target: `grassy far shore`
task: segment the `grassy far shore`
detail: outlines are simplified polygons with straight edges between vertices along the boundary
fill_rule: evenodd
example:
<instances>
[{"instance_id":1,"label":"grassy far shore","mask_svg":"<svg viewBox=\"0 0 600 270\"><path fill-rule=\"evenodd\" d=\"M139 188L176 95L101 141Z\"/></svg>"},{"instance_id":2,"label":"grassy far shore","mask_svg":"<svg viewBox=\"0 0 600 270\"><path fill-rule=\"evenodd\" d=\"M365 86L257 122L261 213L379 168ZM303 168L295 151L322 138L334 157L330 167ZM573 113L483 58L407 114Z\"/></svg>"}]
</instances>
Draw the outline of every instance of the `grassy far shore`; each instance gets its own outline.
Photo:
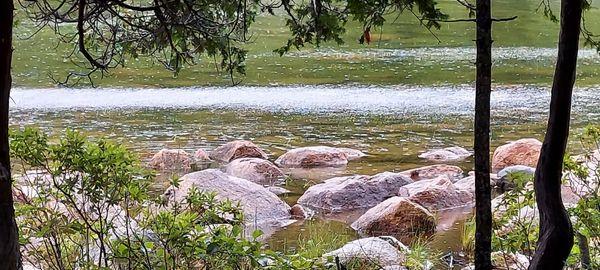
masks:
<instances>
[{"instance_id":1,"label":"grassy far shore","mask_svg":"<svg viewBox=\"0 0 600 270\"><path fill-rule=\"evenodd\" d=\"M435 37L420 25L411 13L391 18L384 28L373 31L374 42L369 45L359 45L357 40L362 31L359 24L349 23L344 45L328 44L318 49L323 54L313 55L314 47L281 58L271 51L284 44L289 34L281 16L261 16L253 26L254 41L246 46L249 51L247 63L247 76L238 78L246 85L301 84L330 84L349 83L390 85L399 84L437 85L442 84L468 84L474 81L474 56L472 51L475 25L471 23L445 23L440 30L434 31ZM554 58L546 54L542 57L528 58L528 54L535 54L543 48L555 48L559 25L550 21L535 9L540 5L538 0L500 0L494 2L495 17L520 16L516 21L496 23L494 27L494 46L510 52L513 47L518 53L512 57L496 59L494 63L494 82L498 84L534 84L549 85L552 79ZM32 24L23 18L16 30L14 61L14 85L18 87L52 87L57 85L50 77L63 79L69 71L82 71L66 57L72 49L72 45L60 44L49 29L45 29L30 39L23 39L34 31ZM95 78L95 84L104 87L173 87L207 85L228 85L232 82L227 75L215 70L214 59L201 58L197 65L185 67L177 78L159 64L148 58L130 59L124 67L113 70L105 78ZM414 57L374 57L366 52L388 49L398 49L410 52L416 48L429 48L434 47L460 48L451 52L469 55L455 59L438 58L424 50L419 51ZM600 56L592 54L580 60L578 86L600 85ZM441 8L453 18L463 18L468 15L466 10L451 0L441 0ZM587 13L589 28L596 33L600 33L600 4L594 3L595 8ZM346 53L341 56L332 53L333 51Z\"/></svg>"}]
</instances>

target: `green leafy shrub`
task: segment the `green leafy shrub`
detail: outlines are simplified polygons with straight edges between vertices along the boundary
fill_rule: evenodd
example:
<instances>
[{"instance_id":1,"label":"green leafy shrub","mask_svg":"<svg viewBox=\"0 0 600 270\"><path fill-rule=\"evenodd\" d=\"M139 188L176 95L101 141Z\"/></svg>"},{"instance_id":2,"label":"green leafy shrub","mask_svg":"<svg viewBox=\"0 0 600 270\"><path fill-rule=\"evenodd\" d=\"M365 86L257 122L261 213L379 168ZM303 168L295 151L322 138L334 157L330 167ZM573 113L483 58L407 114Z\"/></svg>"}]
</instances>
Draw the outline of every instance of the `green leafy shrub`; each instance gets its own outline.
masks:
<instances>
[{"instance_id":1,"label":"green leafy shrub","mask_svg":"<svg viewBox=\"0 0 600 270\"><path fill-rule=\"evenodd\" d=\"M567 269L600 269L600 131L600 127L589 125L579 137L580 147L584 154L574 157L567 155L564 160L564 180L563 184L570 195L576 198L576 204L566 204L576 234L575 243L567 263ZM502 211L502 215L496 215L494 222L493 249L504 254L522 254L530 258L535 251L535 246L539 233L539 224L531 176L521 175L511 176L517 186L509 192L504 193L500 204L496 209Z\"/></svg>"},{"instance_id":2,"label":"green leafy shrub","mask_svg":"<svg viewBox=\"0 0 600 270\"><path fill-rule=\"evenodd\" d=\"M587 126L579 137L581 148L584 149L584 154L576 157L565 157L565 171L567 172L566 183L573 188L580 199L574 207L568 208L576 235L575 244L568 262L570 267L578 269L600 269L600 157L600 126Z\"/></svg>"},{"instance_id":3,"label":"green leafy shrub","mask_svg":"<svg viewBox=\"0 0 600 270\"><path fill-rule=\"evenodd\" d=\"M162 201L160 197L149 193L152 175L141 166L137 158L125 148L103 140L89 142L79 133L68 131L56 143L51 143L47 136L38 130L28 128L11 134L12 155L18 171L24 172L16 187L18 201L16 207L19 218L21 243L27 262L45 269L250 269L259 265L268 255L262 253L262 244L255 240L261 233L256 231L249 240L243 230L243 217L238 207L227 201L217 201L214 195L193 190L183 204Z\"/></svg>"}]
</instances>

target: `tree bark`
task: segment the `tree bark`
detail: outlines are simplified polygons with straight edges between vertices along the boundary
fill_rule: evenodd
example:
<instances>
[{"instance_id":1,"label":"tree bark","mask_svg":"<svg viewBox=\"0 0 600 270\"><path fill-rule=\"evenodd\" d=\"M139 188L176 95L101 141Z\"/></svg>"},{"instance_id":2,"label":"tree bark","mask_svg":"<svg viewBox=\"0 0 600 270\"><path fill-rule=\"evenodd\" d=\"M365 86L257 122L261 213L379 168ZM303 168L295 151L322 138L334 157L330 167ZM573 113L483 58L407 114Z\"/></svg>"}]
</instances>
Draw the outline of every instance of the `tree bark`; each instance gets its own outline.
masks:
<instances>
[{"instance_id":1,"label":"tree bark","mask_svg":"<svg viewBox=\"0 0 600 270\"><path fill-rule=\"evenodd\" d=\"M578 243L580 253L581 267L584 270L591 270L591 263L590 250L588 241L587 237L580 233L577 233Z\"/></svg>"},{"instance_id":2,"label":"tree bark","mask_svg":"<svg viewBox=\"0 0 600 270\"><path fill-rule=\"evenodd\" d=\"M9 106L10 92L12 82L11 77L12 41L13 13L14 8L12 0L0 0L0 270L11 270L20 268L20 252L18 242L18 232L15 220L12 192L12 181L10 171L10 159L8 133Z\"/></svg>"},{"instance_id":3,"label":"tree bark","mask_svg":"<svg viewBox=\"0 0 600 270\"><path fill-rule=\"evenodd\" d=\"M475 115L474 128L475 183L476 197L476 215L475 250L475 268L478 270L489 270L492 268L491 259L491 247L492 225L491 202L490 169L490 101L491 91L492 39L491 30L492 23L491 16L491 5L490 0L477 0L476 5L476 18L477 32L476 43L477 49L476 66L477 70L476 81Z\"/></svg>"},{"instance_id":4,"label":"tree bark","mask_svg":"<svg viewBox=\"0 0 600 270\"><path fill-rule=\"evenodd\" d=\"M583 0L561 0L561 28L559 37L558 54L553 82L547 130L537 166L534 184L537 203L540 215L540 232L535 253L529 268L531 270L542 270L562 269L573 245L573 230L567 213L562 202L561 193L561 186L563 161L569 133L570 119L573 87L575 82L581 20L582 14Z\"/></svg>"}]
</instances>

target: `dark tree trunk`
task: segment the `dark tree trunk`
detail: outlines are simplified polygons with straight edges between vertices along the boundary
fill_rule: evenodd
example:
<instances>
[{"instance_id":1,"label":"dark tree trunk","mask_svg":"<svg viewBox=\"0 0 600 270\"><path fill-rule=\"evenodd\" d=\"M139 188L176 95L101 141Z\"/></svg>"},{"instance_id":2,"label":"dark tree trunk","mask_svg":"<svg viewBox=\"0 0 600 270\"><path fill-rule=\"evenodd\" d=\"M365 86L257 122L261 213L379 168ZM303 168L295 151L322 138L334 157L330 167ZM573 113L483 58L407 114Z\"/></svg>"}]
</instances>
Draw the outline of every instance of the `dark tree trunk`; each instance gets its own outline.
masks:
<instances>
[{"instance_id":1,"label":"dark tree trunk","mask_svg":"<svg viewBox=\"0 0 600 270\"><path fill-rule=\"evenodd\" d=\"M11 270L20 268L20 254L18 242L18 233L15 218L12 194L12 182L10 172L10 161L8 139L9 98L11 86L11 73L10 73L12 53L13 0L0 0L0 270Z\"/></svg>"},{"instance_id":2,"label":"dark tree trunk","mask_svg":"<svg viewBox=\"0 0 600 270\"><path fill-rule=\"evenodd\" d=\"M492 268L491 261L491 246L492 226L491 203L490 170L490 106L491 84L491 61L492 57L491 53L492 41L491 28L492 24L491 15L491 5L490 0L477 0L476 5L476 12L477 36L476 41L477 49L476 66L477 70L475 107L474 138L476 206L475 262L475 268L478 270L489 270Z\"/></svg>"},{"instance_id":3,"label":"dark tree trunk","mask_svg":"<svg viewBox=\"0 0 600 270\"><path fill-rule=\"evenodd\" d=\"M579 251L580 251L581 268L584 270L591 270L591 261L589 245L587 237L581 234L582 233L577 233Z\"/></svg>"},{"instance_id":4,"label":"dark tree trunk","mask_svg":"<svg viewBox=\"0 0 600 270\"><path fill-rule=\"evenodd\" d=\"M561 187L563 160L569 133L572 93L576 75L576 71L582 9L582 0L561 0L561 26L558 50L558 54L551 97L550 110L547 129L535 175L535 189L536 199L540 214L540 233L535 252L529 270L543 270L562 269L573 245L573 232L569 217L563 205L561 195Z\"/></svg>"}]
</instances>

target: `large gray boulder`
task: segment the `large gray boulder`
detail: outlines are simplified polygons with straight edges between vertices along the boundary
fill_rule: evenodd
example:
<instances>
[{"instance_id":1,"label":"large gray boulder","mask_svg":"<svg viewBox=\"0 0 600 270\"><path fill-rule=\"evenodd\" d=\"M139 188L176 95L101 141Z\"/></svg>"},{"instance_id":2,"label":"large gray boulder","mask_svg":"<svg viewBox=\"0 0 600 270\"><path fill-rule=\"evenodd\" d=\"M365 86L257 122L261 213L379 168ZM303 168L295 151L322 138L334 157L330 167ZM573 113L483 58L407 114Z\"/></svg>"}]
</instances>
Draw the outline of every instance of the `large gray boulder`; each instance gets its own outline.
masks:
<instances>
[{"instance_id":1,"label":"large gray boulder","mask_svg":"<svg viewBox=\"0 0 600 270\"><path fill-rule=\"evenodd\" d=\"M358 209L370 208L390 197L395 196L399 188L413 182L410 178L398 173L385 172L372 176L357 175L355 176L339 177L328 179L323 183L312 186L299 198L298 203L312 208L334 212L340 212Z\"/></svg>"},{"instance_id":2,"label":"large gray boulder","mask_svg":"<svg viewBox=\"0 0 600 270\"><path fill-rule=\"evenodd\" d=\"M171 201L180 203L184 203L189 192L193 188L203 192L211 192L216 194L217 200L228 200L239 204L244 214L245 220L248 225L255 225L261 229L271 227L284 226L288 224L291 218L290 211L290 206L274 194L265 188L248 180L228 175L216 169L209 169L184 175L181 179L178 187L170 187L165 193L165 197Z\"/></svg>"},{"instance_id":3,"label":"large gray boulder","mask_svg":"<svg viewBox=\"0 0 600 270\"><path fill-rule=\"evenodd\" d=\"M268 158L267 154L259 147L253 143L249 141L243 140L235 140L237 141L232 141L218 147L212 151L211 151L209 155L211 159L218 161L227 163L238 158L251 157L264 159Z\"/></svg>"},{"instance_id":4,"label":"large gray boulder","mask_svg":"<svg viewBox=\"0 0 600 270\"><path fill-rule=\"evenodd\" d=\"M345 265L350 262L361 262L369 265L373 264L383 269L393 269L394 266L400 267L406 260L406 254L410 251L406 246L396 239L390 236L382 236L380 237L374 237L364 238L352 241L346 244L342 247L336 250L324 254L323 257L328 258L339 258L340 264Z\"/></svg>"},{"instance_id":5,"label":"large gray boulder","mask_svg":"<svg viewBox=\"0 0 600 270\"><path fill-rule=\"evenodd\" d=\"M225 166L225 172L230 175L248 180L263 185L271 185L283 181L285 177L284 173L276 166L268 160L257 158L240 158L232 161Z\"/></svg>"},{"instance_id":6,"label":"large gray boulder","mask_svg":"<svg viewBox=\"0 0 600 270\"><path fill-rule=\"evenodd\" d=\"M461 179L463 175L463 170L459 167L451 165L441 164L434 165L426 166L412 169L401 172L403 174L409 177L414 181L418 181L428 179L432 179L443 175L447 176L450 180L455 181Z\"/></svg>"},{"instance_id":7,"label":"large gray boulder","mask_svg":"<svg viewBox=\"0 0 600 270\"><path fill-rule=\"evenodd\" d=\"M452 147L449 147L441 149L433 149L419 155L419 158L427 159L428 160L438 162L447 162L463 160L471 156L471 152L461 147L456 146Z\"/></svg>"},{"instance_id":8,"label":"large gray boulder","mask_svg":"<svg viewBox=\"0 0 600 270\"><path fill-rule=\"evenodd\" d=\"M374 236L391 235L396 237L402 241L407 240L419 235L433 233L436 227L435 216L422 206L406 198L398 197L393 197L384 201L370 209L350 225L361 234L365 235Z\"/></svg>"},{"instance_id":9,"label":"large gray boulder","mask_svg":"<svg viewBox=\"0 0 600 270\"><path fill-rule=\"evenodd\" d=\"M419 204L431 211L448 209L467 206L473 203L474 199L474 195L470 191L457 189L451 181L445 175L432 179L418 181L400 188L397 196L409 198L410 200Z\"/></svg>"},{"instance_id":10,"label":"large gray boulder","mask_svg":"<svg viewBox=\"0 0 600 270\"><path fill-rule=\"evenodd\" d=\"M349 160L358 158L365 155L359 151L346 148L338 148L326 146L314 146L310 147L305 147L293 149L280 156L275 162L277 165L285 167L299 167L303 168L318 167L330 167L343 166L347 164Z\"/></svg>"}]
</instances>

